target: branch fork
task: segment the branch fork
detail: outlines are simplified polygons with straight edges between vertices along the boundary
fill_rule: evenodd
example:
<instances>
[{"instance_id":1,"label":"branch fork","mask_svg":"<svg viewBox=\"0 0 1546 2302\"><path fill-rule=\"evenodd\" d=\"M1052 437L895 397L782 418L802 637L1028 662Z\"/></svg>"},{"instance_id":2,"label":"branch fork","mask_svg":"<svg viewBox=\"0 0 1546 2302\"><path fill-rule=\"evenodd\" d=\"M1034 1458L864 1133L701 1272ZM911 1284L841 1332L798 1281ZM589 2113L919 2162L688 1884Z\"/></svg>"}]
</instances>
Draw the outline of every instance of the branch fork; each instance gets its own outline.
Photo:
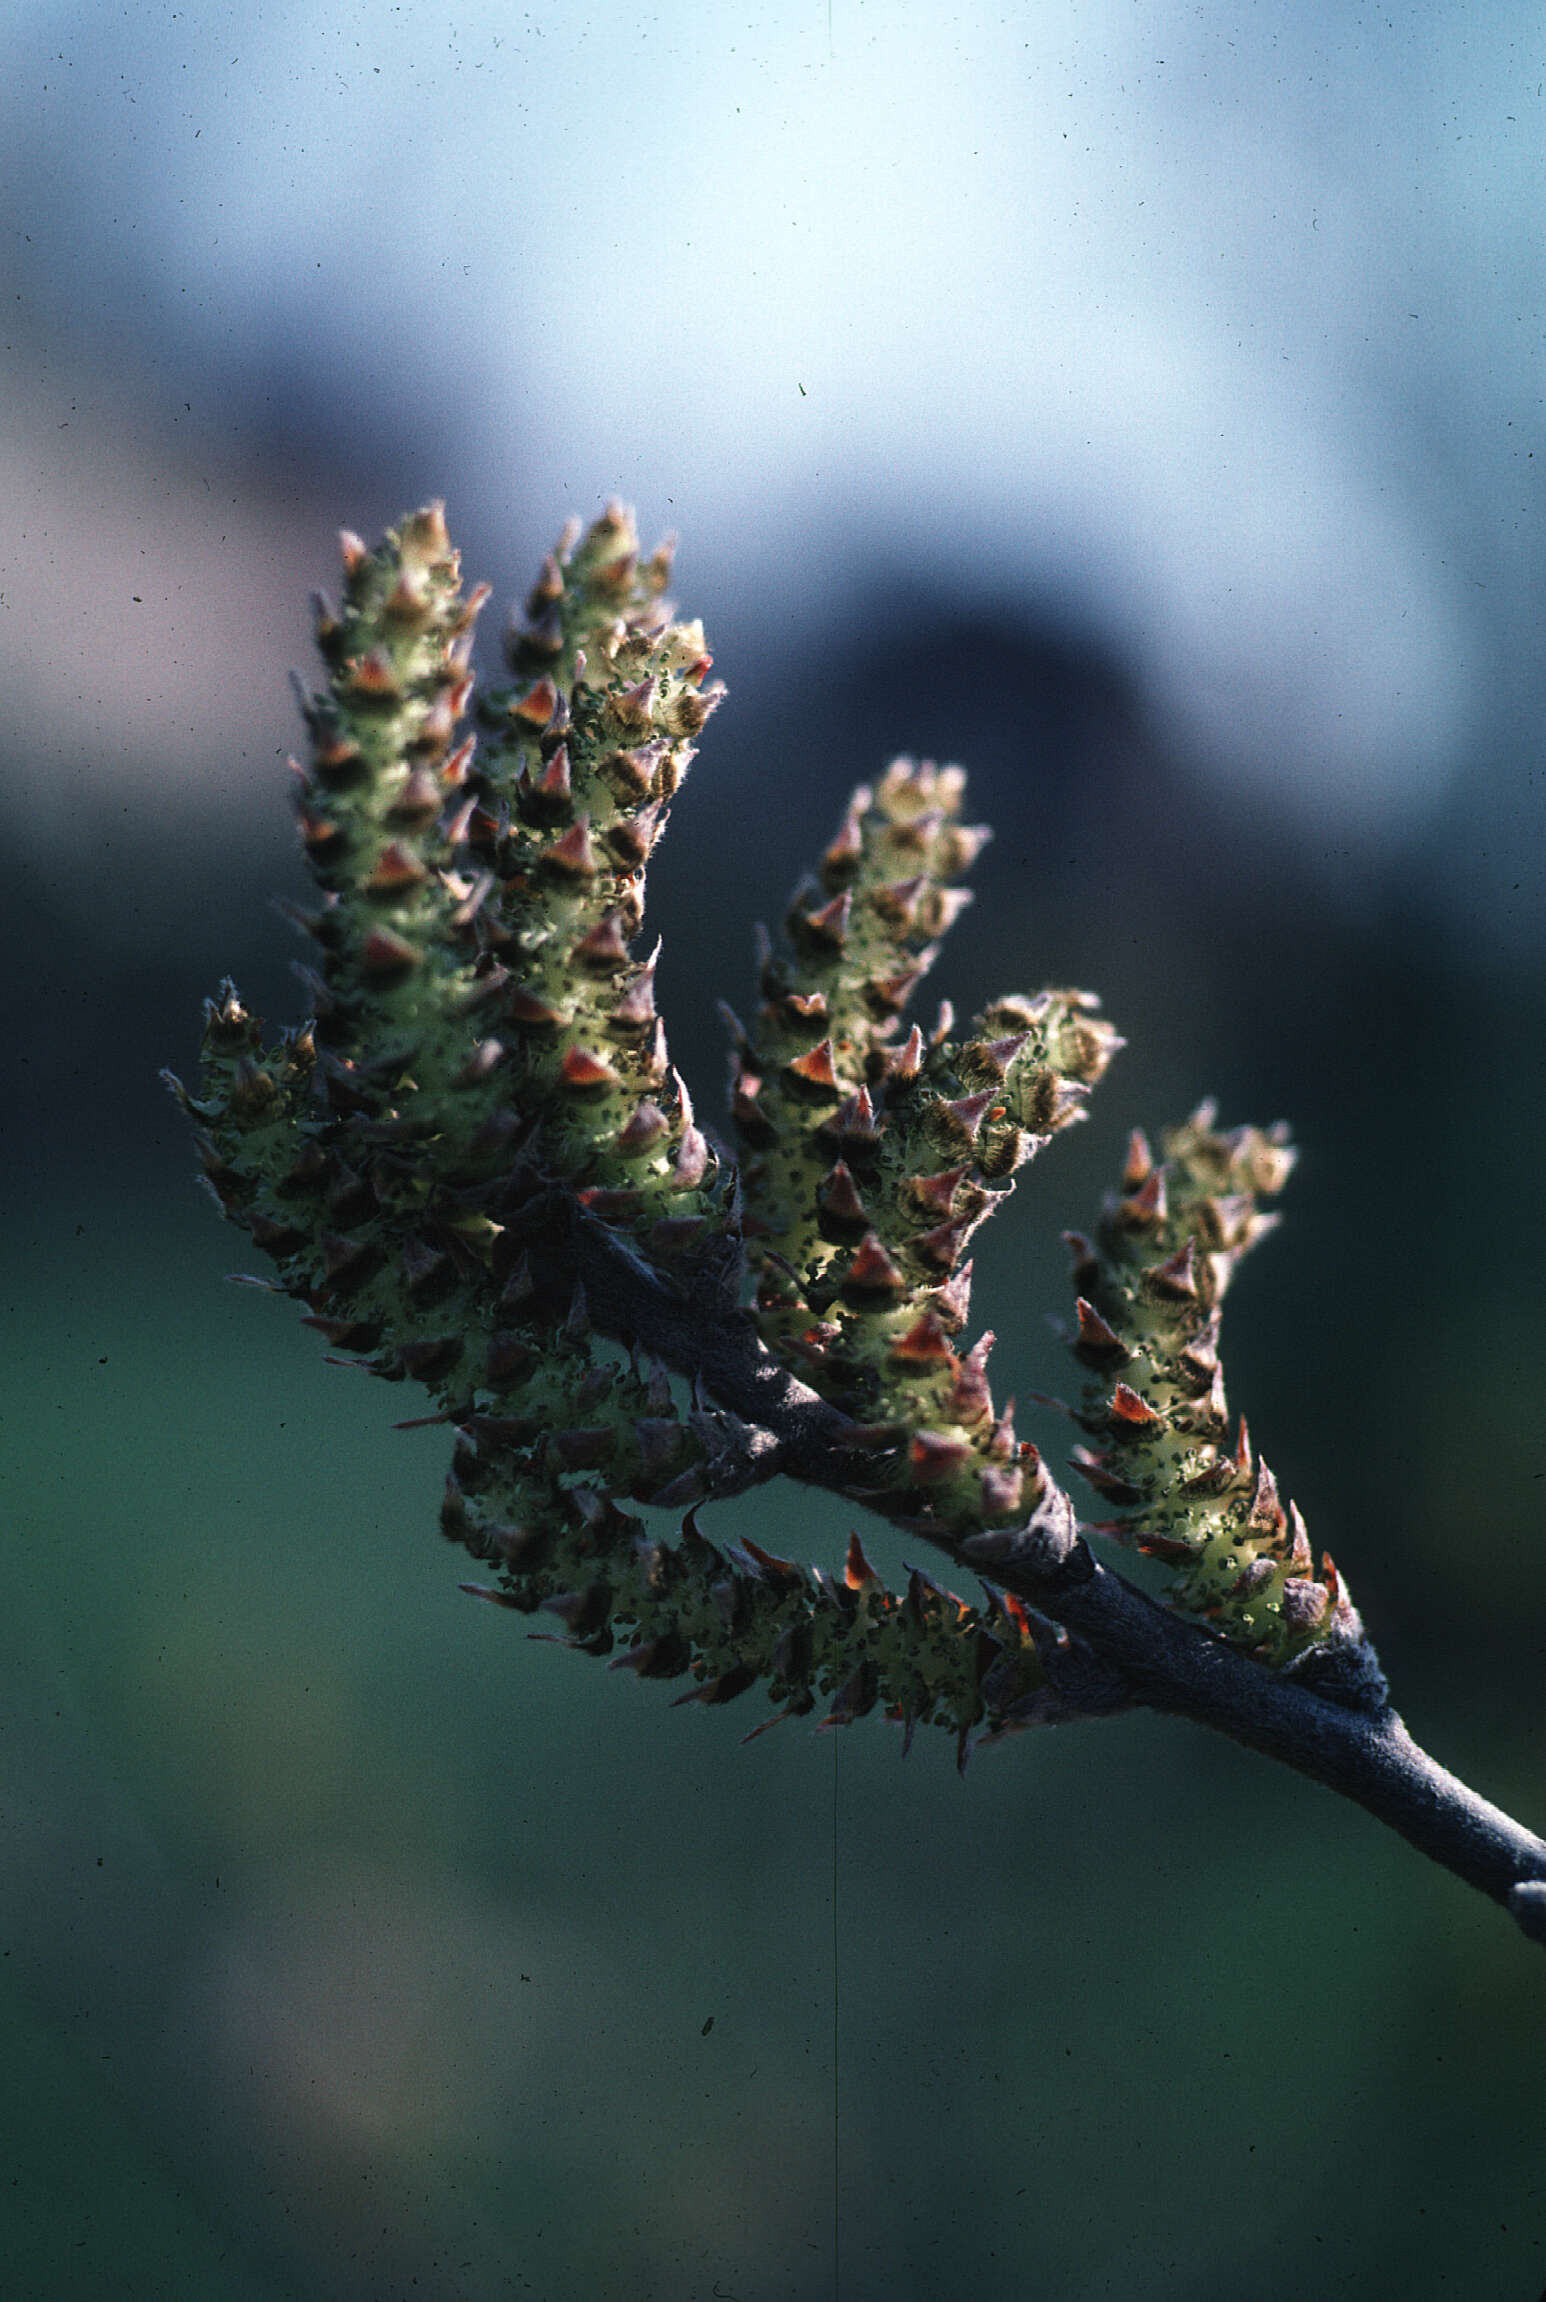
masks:
<instances>
[{"instance_id":1,"label":"branch fork","mask_svg":"<svg viewBox=\"0 0 1546 2302\"><path fill-rule=\"evenodd\" d=\"M541 1634L719 1705L762 1685L782 1716L846 1726L873 1709L954 1732L959 1755L1035 1727L1151 1707L1214 1727L1362 1804L1546 1940L1546 1844L1463 1786L1410 1739L1345 1582L1226 1404L1221 1305L1242 1258L1271 1230L1294 1157L1283 1128L1220 1130L1210 1104L1152 1143L1139 1131L1091 1233L1072 1233L1072 1353L1084 1377L1073 1466L1112 1516L1082 1528L1068 1494L990 1388L991 1333L969 1339L973 1250L1018 1173L1078 1121L1122 1042L1085 990L1003 994L960 1029L948 1000L927 1025L905 1012L970 894L959 883L989 834L962 819L963 771L902 758L857 790L775 937L759 931L757 1005L732 1031L731 1153L701 1126L654 1001L658 945L639 957L647 869L721 688L699 623L678 621L665 595L671 551L642 554L631 514L615 503L587 530L567 528L506 642L508 679L479 689L470 662L485 586L467 594L439 505L408 517L374 551L346 533L341 606L317 605L325 684L302 697L311 757L296 769L297 824L322 900L307 917L309 1017L271 1044L230 983L208 1004L198 1093L173 1080L221 1211L249 1234L340 1359L426 1388L456 1435L440 1526L497 1577L469 1589L556 1627ZM892 1592L852 1536L841 1575L703 1534L702 1507L780 1477L832 1490L929 1544L980 1595L967 1601L918 1568ZM1090 1533L1161 1559L1173 1572L1163 1605L1093 1556ZM679 1541L658 1537L636 1506L685 1511Z\"/></svg>"}]
</instances>

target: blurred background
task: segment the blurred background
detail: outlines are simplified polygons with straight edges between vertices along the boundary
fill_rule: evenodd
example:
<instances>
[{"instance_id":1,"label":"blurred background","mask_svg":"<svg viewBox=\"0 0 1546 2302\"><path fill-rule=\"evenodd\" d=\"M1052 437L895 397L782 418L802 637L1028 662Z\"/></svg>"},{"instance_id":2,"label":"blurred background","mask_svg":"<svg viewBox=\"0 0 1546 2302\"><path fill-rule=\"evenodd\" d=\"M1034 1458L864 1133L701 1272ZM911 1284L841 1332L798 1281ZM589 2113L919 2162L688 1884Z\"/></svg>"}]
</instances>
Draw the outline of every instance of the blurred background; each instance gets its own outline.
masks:
<instances>
[{"instance_id":1,"label":"blurred background","mask_svg":"<svg viewBox=\"0 0 1546 2302\"><path fill-rule=\"evenodd\" d=\"M1088 983L1130 1040L1083 1129L1035 1167L978 1262L999 1390L1071 1387L1045 1313L1066 1307L1059 1229L1088 1220L1134 1122L1158 1128L1214 1091L1226 1122L1289 1116L1303 1151L1286 1216L1231 1300L1230 1394L1360 1598L1414 1732L1524 1821L1546 1822L1543 1239L1535 1154L1546 1122L1542 779L1543 34L1538 9L817 0L741 9L11 2L0 39L0 632L6 1199L0 1913L0 2253L17 2296L579 2298L1216 2302L1338 2294L1537 2296L1546 2280L1546 1970L1502 1916L1328 1794L1178 1723L1120 1719L980 1753L960 1783L946 1737L900 1764L891 1728L738 1741L759 1714L682 1712L466 1601L434 1529L444 1434L391 1429L412 1403L327 1366L290 1306L222 1283L254 1253L206 1204L156 1067L194 1068L200 1001L225 971L275 1024L303 1011L274 897L301 893L282 762L300 734L285 669L309 670L307 588L336 581L335 538L442 495L469 574L519 597L564 518L620 494L682 540L677 590L730 686L652 876L673 1052L712 1111L724 1066L713 1000L749 997L751 919L776 916L851 785L901 749L964 761L995 838L934 986L967 1011L1001 989ZM835 1562L850 1517L798 1493L721 1511L709 1529Z\"/></svg>"}]
</instances>

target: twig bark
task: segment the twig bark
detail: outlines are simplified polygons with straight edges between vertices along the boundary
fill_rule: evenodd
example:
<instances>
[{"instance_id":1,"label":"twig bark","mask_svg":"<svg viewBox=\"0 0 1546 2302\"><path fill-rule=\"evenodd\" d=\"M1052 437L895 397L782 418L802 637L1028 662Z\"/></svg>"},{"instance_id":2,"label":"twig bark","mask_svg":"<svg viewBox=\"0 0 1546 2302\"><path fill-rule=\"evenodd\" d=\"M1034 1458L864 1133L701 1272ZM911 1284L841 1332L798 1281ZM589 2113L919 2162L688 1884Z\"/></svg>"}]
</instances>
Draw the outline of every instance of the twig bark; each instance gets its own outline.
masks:
<instances>
[{"instance_id":1,"label":"twig bark","mask_svg":"<svg viewBox=\"0 0 1546 2302\"><path fill-rule=\"evenodd\" d=\"M1367 1712L1330 1699L1292 1677L1268 1671L1166 1611L1119 1574L1096 1563L1081 1540L1052 1577L1005 1576L1011 1588L1073 1630L1123 1673L1137 1702L1217 1729L1358 1803L1426 1855L1513 1912L1528 1934L1546 1941L1546 1842L1468 1787L1418 1745L1393 1707Z\"/></svg>"},{"instance_id":2,"label":"twig bark","mask_svg":"<svg viewBox=\"0 0 1546 2302\"><path fill-rule=\"evenodd\" d=\"M1013 1537L945 1538L905 1506L873 1495L874 1453L854 1441L854 1425L772 1360L736 1302L730 1272L672 1289L618 1245L614 1236L556 1195L544 1214L560 1233L586 1287L597 1323L656 1352L747 1425L747 1485L780 1474L857 1498L937 1545L970 1573L990 1572L992 1580L1065 1628L1072 1639L1059 1674L1068 1716L1093 1716L1133 1704L1192 1719L1296 1770L1367 1809L1421 1852L1510 1911L1529 1938L1546 1943L1546 1843L1446 1770L1414 1741L1375 1673L1322 1690L1291 1672L1269 1671L1158 1604L1119 1573L1097 1563L1070 1520Z\"/></svg>"}]
</instances>

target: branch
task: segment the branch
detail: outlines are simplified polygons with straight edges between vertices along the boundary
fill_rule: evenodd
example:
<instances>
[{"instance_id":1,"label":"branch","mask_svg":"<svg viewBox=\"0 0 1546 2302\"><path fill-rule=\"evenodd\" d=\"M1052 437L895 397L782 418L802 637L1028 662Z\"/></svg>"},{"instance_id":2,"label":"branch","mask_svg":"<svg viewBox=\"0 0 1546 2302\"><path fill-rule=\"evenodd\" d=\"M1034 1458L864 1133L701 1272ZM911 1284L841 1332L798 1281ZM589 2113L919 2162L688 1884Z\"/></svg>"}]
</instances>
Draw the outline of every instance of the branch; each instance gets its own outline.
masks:
<instances>
[{"instance_id":1,"label":"branch","mask_svg":"<svg viewBox=\"0 0 1546 2302\"><path fill-rule=\"evenodd\" d=\"M560 1622L564 1642L650 1677L692 1680L681 1700L722 1704L760 1681L782 1716L846 1723L873 1709L954 1729L962 1764L974 1739L1144 1705L1208 1724L1361 1803L1546 1940L1546 1847L1421 1753L1396 1714L1345 1582L1227 1408L1219 1344L1222 1298L1294 1162L1284 1128L1217 1130L1209 1103L1151 1147L1139 1130L1091 1239L1070 1233L1082 1395L1076 1468L1120 1518L1109 1528L1175 1569L1169 1612L1090 1556L1069 1499L991 1396L988 1333L967 1344L973 1240L1028 1163L1078 1118L1121 1043L1090 992L1062 988L996 998L957 1034L949 1001L928 1032L902 1014L970 893L957 884L989 833L962 820L963 770L901 759L854 792L842 824L761 953L752 1023L732 1022L736 1167L700 1127L655 1006L656 950L639 957L646 867L720 688L700 625L672 620L666 548L643 559L630 514L615 504L547 559L506 651L516 684L478 691L470 654L485 586L466 594L439 506L411 515L374 552L345 534L342 607L318 609L325 687L302 700L311 741L297 814L322 906L299 922L314 944L308 1020L271 1045L229 981L207 1010L199 1095L169 1081L196 1128L206 1181L334 1350L386 1380L423 1383L457 1433L440 1527L502 1578L479 1595ZM912 1568L904 1592L887 1590L853 1535L841 1577L700 1533L692 1508L779 1475L829 1489L926 1541L984 1584L976 1606ZM680 1544L659 1541L625 1503L688 1508Z\"/></svg>"},{"instance_id":2,"label":"branch","mask_svg":"<svg viewBox=\"0 0 1546 2302\"><path fill-rule=\"evenodd\" d=\"M1546 1942L1546 1842L1464 1784L1418 1745L1393 1707L1366 1711L1329 1698L1290 1676L1272 1673L1166 1611L1119 1575L1095 1563L1082 1539L1052 1575L1006 1574L1009 1586L1076 1632L1124 1673L1137 1703L1217 1729L1356 1802L1456 1876L1512 1910L1527 1934Z\"/></svg>"},{"instance_id":3,"label":"branch","mask_svg":"<svg viewBox=\"0 0 1546 2302\"><path fill-rule=\"evenodd\" d=\"M882 1501L869 1493L865 1503L925 1538L971 1572L988 1571L996 1583L1073 1634L1073 1644L1048 1673L1067 1704L1062 1716L1094 1716L1131 1704L1190 1719L1280 1762L1366 1809L1427 1856L1511 1911L1528 1937L1546 1944L1546 1842L1471 1789L1420 1747L1384 1696L1383 1681L1326 1671L1327 1693L1297 1674L1268 1670L1158 1604L1120 1574L1096 1562L1068 1514L1048 1514L1039 1526L958 1538L930 1526L900 1499ZM852 1441L853 1424L778 1366L759 1342L752 1320L728 1298L718 1317L706 1317L703 1297L667 1287L561 1193L542 1203L543 1223L569 1226L569 1254L581 1271L600 1323L656 1352L754 1430L757 1478L780 1473L850 1496L864 1482L871 1457Z\"/></svg>"}]
</instances>

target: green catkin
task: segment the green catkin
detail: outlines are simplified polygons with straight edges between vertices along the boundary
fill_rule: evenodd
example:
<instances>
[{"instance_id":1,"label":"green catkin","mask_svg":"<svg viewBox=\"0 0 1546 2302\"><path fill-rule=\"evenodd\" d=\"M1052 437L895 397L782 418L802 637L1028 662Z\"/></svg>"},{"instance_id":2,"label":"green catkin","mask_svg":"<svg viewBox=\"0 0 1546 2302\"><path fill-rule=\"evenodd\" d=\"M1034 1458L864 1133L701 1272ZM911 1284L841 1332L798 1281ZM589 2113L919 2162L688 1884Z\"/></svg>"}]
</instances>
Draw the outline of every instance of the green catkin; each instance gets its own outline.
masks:
<instances>
[{"instance_id":1,"label":"green catkin","mask_svg":"<svg viewBox=\"0 0 1546 2302\"><path fill-rule=\"evenodd\" d=\"M483 698L480 796L466 829L471 851L495 880L494 930L504 1023L516 1044L513 1089L517 1102L541 1117L543 1169L573 1186L591 1212L638 1235L656 1256L680 1253L724 1217L717 1162L670 1060L653 993L657 952L638 960L630 949L642 927L646 867L695 752L691 743L724 693L700 684L711 663L700 623L677 624L663 595L671 564L667 547L642 560L631 514L614 504L574 547L571 530L545 564L508 651L519 682Z\"/></svg>"},{"instance_id":2,"label":"green catkin","mask_svg":"<svg viewBox=\"0 0 1546 2302\"><path fill-rule=\"evenodd\" d=\"M664 596L670 552L642 557L631 515L615 503L583 534L571 523L506 642L511 679L477 695L470 655L484 588L466 595L439 506L406 517L374 551L345 534L342 604L317 608L326 684L304 702L311 756L298 773L298 826L322 900L307 918L309 1017L271 1043L229 982L207 1006L198 1095L169 1081L196 1128L206 1182L342 1360L422 1386L456 1435L441 1528L499 1575L481 1594L554 1625L552 1636L649 1677L692 1678L685 1699L717 1703L762 1683L776 1713L846 1723L874 1708L971 1737L1067 1715L1047 1668L1064 1635L991 1584L972 1605L913 1569L902 1594L884 1588L854 1537L840 1578L702 1534L693 1508L747 1484L752 1433L623 1335L599 1331L564 1250L587 1226L664 1295L722 1318L738 1258L765 1350L842 1413L870 1484L842 1491L958 1551L1073 1522L1066 1498L988 1390L989 1334L966 1346L971 1240L1024 1163L1076 1118L1120 1043L1088 993L1056 990L995 1001L957 1038L948 1005L927 1034L902 1014L967 894L956 885L988 834L961 821L962 771L901 760L860 791L764 962L752 1028L738 1027L732 1114L745 1156L740 1181L698 1124L654 1006L655 951L640 957L646 865L716 702L701 625L677 622ZM1081 1465L1143 1546L1175 1563L1175 1603L1271 1665L1360 1635L1330 1561L1314 1577L1306 1537L1243 1437L1226 1452L1217 1304L1291 1158L1279 1136L1215 1134L1206 1111L1166 1141L1163 1167L1135 1140L1123 1191L1079 1254L1079 1355L1092 1376ZM662 1541L629 1504L689 1509L680 1542Z\"/></svg>"},{"instance_id":3,"label":"green catkin","mask_svg":"<svg viewBox=\"0 0 1546 2302\"><path fill-rule=\"evenodd\" d=\"M1011 1412L996 1412L985 1372L991 1334L963 1352L955 1347L968 1319L971 1236L1008 1194L1010 1174L1083 1113L1084 1099L1121 1043L1086 992L1053 991L996 1001L956 1043L945 1007L927 1039L917 1024L901 1036L902 1009L968 896L950 884L976 857L988 832L959 822L963 771L900 759L854 797L814 881L799 889L786 919L787 951L765 949L755 1026L739 1036L732 1111L745 1148L742 1189L759 1327L769 1347L825 1397L862 1421L900 1426L888 1466L891 1486L918 1489L920 1514L951 1530L1009 1525L1042 1499L1037 1456L1015 1438Z\"/></svg>"},{"instance_id":4,"label":"green catkin","mask_svg":"<svg viewBox=\"0 0 1546 2302\"><path fill-rule=\"evenodd\" d=\"M539 578L532 629L512 641L512 655L540 644L548 670L482 705L491 730L483 750L463 725L474 695L469 646L483 592L466 599L438 506L407 518L374 553L346 534L342 607L318 606L318 641L330 678L305 705L312 756L299 781L299 829L324 902L304 925L319 959L303 972L315 1015L271 1050L230 984L208 1010L197 1119L206 1173L225 1211L253 1234L329 1341L379 1374L427 1381L443 1408L503 1420L509 1475L529 1499L549 1497L549 1463L573 1429L611 1432L617 1491L645 1496L682 1480L704 1448L653 1379L626 1370L554 1390L547 1329L534 1322L519 1219L522 1203L556 1180L574 1188L594 1220L623 1225L672 1258L725 1218L715 1159L668 1064L650 992L651 969L627 949L642 924L643 859L613 852L638 811L608 813L594 793L620 693L654 681L653 693L621 714L653 752L652 839L692 754L686 739L714 706L700 628L671 622L661 554L640 568L631 520L613 506L573 553L569 536ZM517 1440L514 1395L542 1396L540 1440Z\"/></svg>"},{"instance_id":5,"label":"green catkin","mask_svg":"<svg viewBox=\"0 0 1546 2302\"><path fill-rule=\"evenodd\" d=\"M1333 1562L1323 1552L1318 1571L1298 1506L1284 1506L1267 1463L1254 1453L1243 1417L1231 1444L1219 1344L1222 1300L1240 1260L1280 1219L1257 1206L1286 1183L1295 1158L1284 1128L1216 1131L1214 1106L1206 1104L1163 1138L1160 1162L1141 1133L1132 1136L1120 1192L1107 1199L1094 1242L1070 1233L1078 1322L1073 1348L1089 1376L1080 1421L1094 1444L1075 1451L1075 1465L1121 1516L1107 1529L1175 1567L1171 1602L1263 1661L1281 1667L1317 1646L1361 1641L1362 1624Z\"/></svg>"}]
</instances>

